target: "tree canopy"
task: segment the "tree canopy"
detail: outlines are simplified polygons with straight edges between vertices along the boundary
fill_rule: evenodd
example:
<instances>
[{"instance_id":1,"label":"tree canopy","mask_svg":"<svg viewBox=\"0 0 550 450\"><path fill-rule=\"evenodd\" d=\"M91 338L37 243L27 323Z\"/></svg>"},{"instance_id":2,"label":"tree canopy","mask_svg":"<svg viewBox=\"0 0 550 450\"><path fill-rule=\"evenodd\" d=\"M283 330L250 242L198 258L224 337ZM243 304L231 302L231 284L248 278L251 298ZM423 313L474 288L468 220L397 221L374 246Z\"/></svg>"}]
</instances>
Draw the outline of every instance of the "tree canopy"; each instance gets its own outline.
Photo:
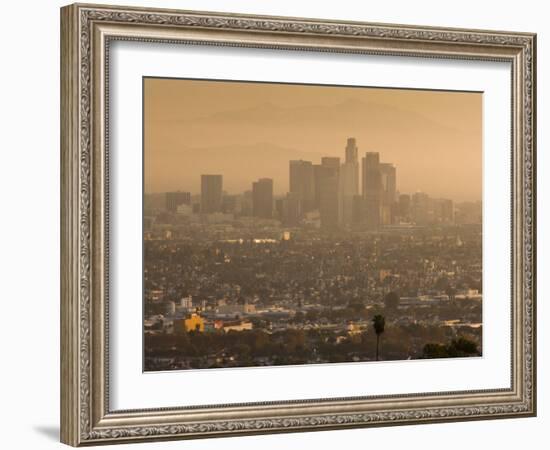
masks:
<instances>
[{"instance_id":1,"label":"tree canopy","mask_svg":"<svg viewBox=\"0 0 550 450\"><path fill-rule=\"evenodd\" d=\"M392 292L387 293L384 298L384 303L386 308L392 310L396 310L399 305L400 298L398 293L394 291L390 291Z\"/></svg>"}]
</instances>

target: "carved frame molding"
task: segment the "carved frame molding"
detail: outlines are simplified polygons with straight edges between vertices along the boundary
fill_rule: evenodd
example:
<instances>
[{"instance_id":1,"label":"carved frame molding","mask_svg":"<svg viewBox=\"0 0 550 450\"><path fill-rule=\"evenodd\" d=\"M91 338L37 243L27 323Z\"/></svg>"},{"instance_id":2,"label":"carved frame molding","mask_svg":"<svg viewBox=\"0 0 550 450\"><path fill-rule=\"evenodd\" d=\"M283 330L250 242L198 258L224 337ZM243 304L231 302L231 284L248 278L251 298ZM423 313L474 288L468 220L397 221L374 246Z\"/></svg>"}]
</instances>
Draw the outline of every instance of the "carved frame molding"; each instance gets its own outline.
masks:
<instances>
[{"instance_id":1,"label":"carved frame molding","mask_svg":"<svg viewBox=\"0 0 550 450\"><path fill-rule=\"evenodd\" d=\"M61 369L62 373L61 437L63 442L75 446L133 441L317 430L337 428L528 416L536 415L535 262L536 204L535 187L535 134L536 38L534 34L330 21L76 4L61 9L61 69L62 273L61 277L62 297ZM114 40L126 40L318 51L508 61L512 67L512 194L513 198L512 213L512 385L510 389L462 392L412 394L399 396L278 402L136 411L110 411L108 405L108 266L108 169L108 72L109 44Z\"/></svg>"}]
</instances>

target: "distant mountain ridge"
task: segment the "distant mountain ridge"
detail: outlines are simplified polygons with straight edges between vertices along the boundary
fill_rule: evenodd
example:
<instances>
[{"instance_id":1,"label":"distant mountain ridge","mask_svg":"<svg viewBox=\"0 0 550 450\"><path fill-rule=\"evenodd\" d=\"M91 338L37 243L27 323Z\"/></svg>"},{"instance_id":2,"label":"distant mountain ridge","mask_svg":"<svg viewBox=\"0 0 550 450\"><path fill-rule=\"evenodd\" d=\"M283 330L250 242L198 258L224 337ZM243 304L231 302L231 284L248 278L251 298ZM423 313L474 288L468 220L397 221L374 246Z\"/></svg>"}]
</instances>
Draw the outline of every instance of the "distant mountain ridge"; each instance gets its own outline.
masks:
<instances>
[{"instance_id":1,"label":"distant mountain ridge","mask_svg":"<svg viewBox=\"0 0 550 450\"><path fill-rule=\"evenodd\" d=\"M250 189L252 182L261 177L274 178L274 193L283 193L288 191L288 160L303 159L319 162L322 156L337 156L344 160L346 138L356 137L359 149L359 162L367 150L380 152L381 161L394 163L397 167L398 189L404 192L424 191L434 196L462 199L476 199L481 197L482 164L481 119L478 130L467 132L460 127L403 107L350 98L342 102L331 105L310 105L291 107L282 107L266 101L253 107L220 112L192 119L180 120L176 117L155 123L155 134L146 131L146 150L145 181L147 188L153 191L180 189L198 192L200 173L221 173L224 177L224 189L231 193Z\"/></svg>"}]
</instances>

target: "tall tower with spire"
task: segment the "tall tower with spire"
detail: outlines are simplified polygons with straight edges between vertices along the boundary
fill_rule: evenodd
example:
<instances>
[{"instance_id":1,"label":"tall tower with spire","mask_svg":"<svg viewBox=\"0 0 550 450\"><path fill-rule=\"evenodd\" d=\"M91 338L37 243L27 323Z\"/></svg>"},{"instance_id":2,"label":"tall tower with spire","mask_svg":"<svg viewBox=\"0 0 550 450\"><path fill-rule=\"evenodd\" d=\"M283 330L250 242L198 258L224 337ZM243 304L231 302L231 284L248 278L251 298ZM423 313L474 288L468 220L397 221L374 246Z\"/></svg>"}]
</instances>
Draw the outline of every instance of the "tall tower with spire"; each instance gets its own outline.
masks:
<instances>
[{"instance_id":1,"label":"tall tower with spire","mask_svg":"<svg viewBox=\"0 0 550 450\"><path fill-rule=\"evenodd\" d=\"M341 214L343 223L349 225L353 219L353 199L359 192L359 172L358 149L355 137L349 137L347 140L347 144L345 150L345 161L341 168L340 192L341 204Z\"/></svg>"},{"instance_id":2,"label":"tall tower with spire","mask_svg":"<svg viewBox=\"0 0 550 450\"><path fill-rule=\"evenodd\" d=\"M356 139L353 137L351 137L347 139L347 143L345 153L345 162L348 163L358 163L358 148L356 143Z\"/></svg>"}]
</instances>

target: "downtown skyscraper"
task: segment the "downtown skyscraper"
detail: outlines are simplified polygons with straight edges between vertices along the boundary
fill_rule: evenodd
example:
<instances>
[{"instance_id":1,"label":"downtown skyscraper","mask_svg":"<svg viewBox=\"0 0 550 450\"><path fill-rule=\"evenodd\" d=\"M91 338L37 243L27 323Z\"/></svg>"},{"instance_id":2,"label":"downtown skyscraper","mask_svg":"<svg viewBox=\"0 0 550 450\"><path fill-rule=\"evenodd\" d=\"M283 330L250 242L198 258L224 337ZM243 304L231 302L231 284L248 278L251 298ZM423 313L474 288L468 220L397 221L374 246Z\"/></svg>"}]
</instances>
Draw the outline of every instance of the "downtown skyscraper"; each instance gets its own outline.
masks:
<instances>
[{"instance_id":1,"label":"downtown skyscraper","mask_svg":"<svg viewBox=\"0 0 550 450\"><path fill-rule=\"evenodd\" d=\"M341 203L339 186L340 182L340 158L336 157L323 157L321 161L321 166L318 170L316 180L316 185L319 195L319 204L320 224L323 229L335 229L339 227L340 223L340 207Z\"/></svg>"},{"instance_id":2,"label":"downtown skyscraper","mask_svg":"<svg viewBox=\"0 0 550 450\"><path fill-rule=\"evenodd\" d=\"M201 213L209 214L210 213L221 212L222 208L222 188L223 180L222 175L201 175L201 202L200 207Z\"/></svg>"},{"instance_id":3,"label":"downtown skyscraper","mask_svg":"<svg viewBox=\"0 0 550 450\"><path fill-rule=\"evenodd\" d=\"M355 138L351 137L347 139L347 144L345 150L345 160L340 169L340 184L339 188L340 194L340 208L341 222L346 225L350 225L353 220L353 214L354 196L358 195L359 191L359 174L358 149Z\"/></svg>"},{"instance_id":4,"label":"downtown skyscraper","mask_svg":"<svg viewBox=\"0 0 550 450\"><path fill-rule=\"evenodd\" d=\"M252 206L253 216L267 219L271 219L273 215L273 180L269 178L262 178L252 184Z\"/></svg>"},{"instance_id":5,"label":"downtown skyscraper","mask_svg":"<svg viewBox=\"0 0 550 450\"><path fill-rule=\"evenodd\" d=\"M368 229L377 229L378 227L392 224L398 212L397 197L397 186L396 167L391 163L384 163L380 162L380 154L377 152L367 152L362 160L362 194L364 205L364 216L362 220Z\"/></svg>"},{"instance_id":6,"label":"downtown skyscraper","mask_svg":"<svg viewBox=\"0 0 550 450\"><path fill-rule=\"evenodd\" d=\"M382 191L383 193L382 176L380 166L380 156L378 152L367 152L362 160L362 193L364 204L365 213L364 222L365 226L369 229L375 229L379 227L381 223Z\"/></svg>"},{"instance_id":7,"label":"downtown skyscraper","mask_svg":"<svg viewBox=\"0 0 550 450\"><path fill-rule=\"evenodd\" d=\"M379 167L381 176L382 188L381 210L380 217L380 225L390 225L392 222L392 211L392 207L395 213L396 205L395 206L396 198L396 167L390 163L380 163Z\"/></svg>"},{"instance_id":8,"label":"downtown skyscraper","mask_svg":"<svg viewBox=\"0 0 550 450\"><path fill-rule=\"evenodd\" d=\"M303 213L313 210L315 206L315 193L314 170L313 165L311 161L297 160L291 160L289 163L289 191L295 199L299 200L301 204L301 209Z\"/></svg>"},{"instance_id":9,"label":"downtown skyscraper","mask_svg":"<svg viewBox=\"0 0 550 450\"><path fill-rule=\"evenodd\" d=\"M294 160L289 161L289 191L286 198L280 201L276 209L280 217L284 217L287 224L298 224L302 219L315 220L315 215L307 214L318 212L317 218L321 228L329 230L340 228L347 228L376 230L380 227L393 224L399 217L399 205L397 201L397 186L396 167L391 163L380 162L380 152L367 152L362 159L361 177L359 171L359 151L356 138L348 137L345 148L345 159L342 164L339 157L321 157L321 164L314 164L310 161Z\"/></svg>"}]
</instances>

